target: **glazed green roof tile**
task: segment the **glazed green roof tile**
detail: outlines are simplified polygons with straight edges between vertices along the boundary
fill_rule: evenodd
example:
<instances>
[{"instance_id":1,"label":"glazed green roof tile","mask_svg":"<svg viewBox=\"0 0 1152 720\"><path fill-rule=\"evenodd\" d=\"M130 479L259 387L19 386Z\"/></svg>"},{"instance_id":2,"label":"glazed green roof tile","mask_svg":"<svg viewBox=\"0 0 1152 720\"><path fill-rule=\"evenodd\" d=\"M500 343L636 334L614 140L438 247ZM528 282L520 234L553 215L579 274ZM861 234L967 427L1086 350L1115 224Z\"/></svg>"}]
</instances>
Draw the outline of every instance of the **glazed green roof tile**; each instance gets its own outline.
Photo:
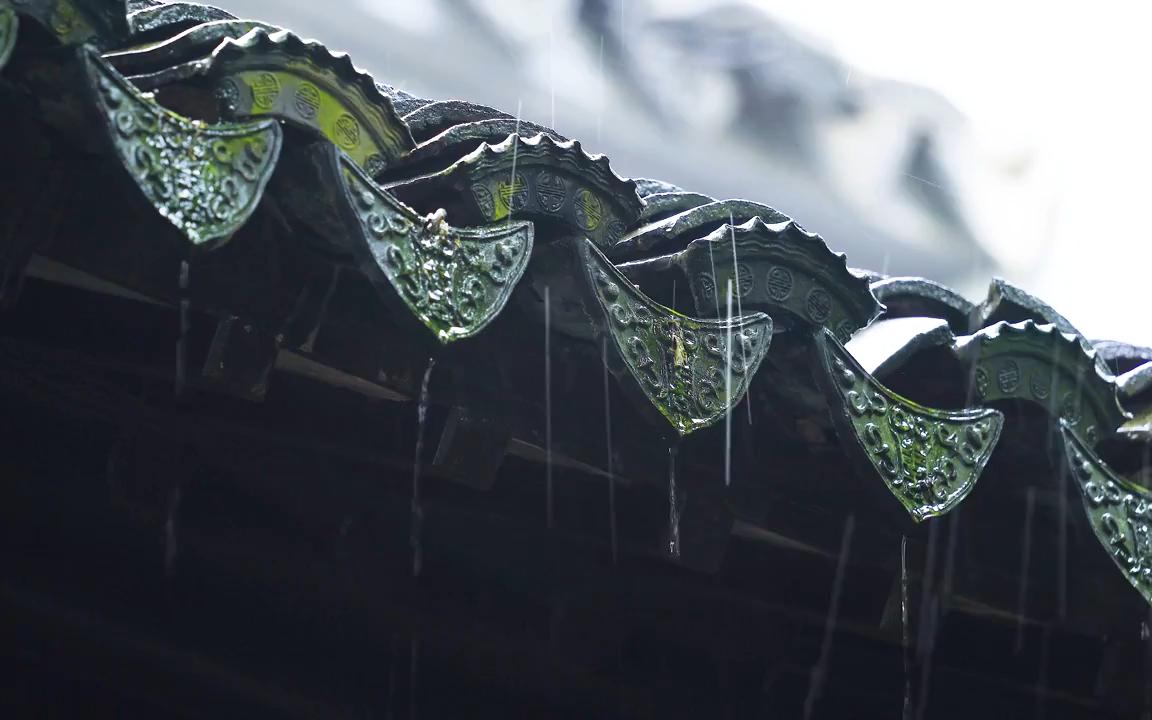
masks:
<instances>
[{"instance_id":1,"label":"glazed green roof tile","mask_svg":"<svg viewBox=\"0 0 1152 720\"><path fill-rule=\"evenodd\" d=\"M623 178L600 156L526 118L460 100L426 100L378 83L343 54L275 27L189 3L102 3L97 0L26 0L0 4L0 68L7 82L47 101L19 107L52 143L65 144L63 167L81 157L121 178L144 208L111 208L104 221L139 225L145 240L121 229L124 248L16 247L4 273L20 275L40 251L89 287L179 310L182 330L192 311L220 314L203 382L225 384L230 364L246 357L261 390L243 396L256 403L277 391L265 382L281 360L342 388L395 399L415 396L422 377L404 365L413 354L451 367L455 411L483 398L501 443L524 450L542 418L541 399L523 386L548 360L536 356L555 345L568 384L586 384L610 370L641 412L627 429L632 444L679 448L724 439L752 457L760 444L803 465L828 457L853 461L890 507L893 496L916 522L947 513L969 496L982 472L981 493L1009 492L1003 477L993 478L993 453L1037 453L1058 436L1085 499L1084 516L1125 576L1147 600L1146 493L1108 467L1114 457L1127 462L1151 441L1148 399L1150 354L1122 343L1089 342L1054 308L1005 280L993 279L986 299L976 306L940 283L850 267L846 257L770 205L744 199L716 199L660 180ZM864 365L840 344L877 319L929 318L928 342L889 347ZM41 50L15 42L18 27L39 24L57 46L35 58L53 72L30 73L11 58ZM631 279L678 272L681 301L691 296L697 312L682 314L655 289ZM713 523L725 540L745 497L726 488ZM897 372L949 353L964 377ZM918 396L952 381L964 405L929 407ZM568 467L593 468L615 483L613 450L594 443L609 469L595 467L588 451ZM1016 412L1017 400L1043 409L1046 426L1038 429ZM176 230L185 243L173 251L156 227ZM653 483L650 463L636 462L638 484ZM193 261L217 282L187 281ZM825 501L844 507L854 496L838 490ZM569 396L573 413L588 413L584 398ZM733 419L747 408L747 421L732 438ZM614 412L605 389L606 422Z\"/></svg>"}]
</instances>

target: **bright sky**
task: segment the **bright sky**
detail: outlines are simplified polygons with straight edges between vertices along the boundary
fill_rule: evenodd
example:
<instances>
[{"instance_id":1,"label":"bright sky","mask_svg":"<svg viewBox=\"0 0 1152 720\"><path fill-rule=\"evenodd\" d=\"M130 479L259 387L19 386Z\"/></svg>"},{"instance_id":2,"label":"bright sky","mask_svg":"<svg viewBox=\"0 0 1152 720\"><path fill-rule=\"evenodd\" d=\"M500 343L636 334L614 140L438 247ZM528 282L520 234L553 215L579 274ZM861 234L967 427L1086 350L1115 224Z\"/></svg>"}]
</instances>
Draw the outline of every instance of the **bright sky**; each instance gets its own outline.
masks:
<instances>
[{"instance_id":1,"label":"bright sky","mask_svg":"<svg viewBox=\"0 0 1152 720\"><path fill-rule=\"evenodd\" d=\"M974 136L976 164L987 171L975 181L975 225L1005 265L1003 275L1051 304L1090 337L1116 339L1152 346L1152 321L1148 313L1152 272L1152 232L1145 217L1152 185L1146 175L1152 164L1152 87L1147 74L1152 67L1152 3L1114 0L1083 3L1025 0L867 0L758 0L766 11L842 58L864 78L869 75L911 81L937 90L969 117ZM709 5L721 6L734 0L642 0L662 11L697 11ZM429 3L408 3L404 13L389 12L389 18L403 17L412 24L434 26ZM624 15L636 0L617 0Z\"/></svg>"},{"instance_id":2,"label":"bright sky","mask_svg":"<svg viewBox=\"0 0 1152 720\"><path fill-rule=\"evenodd\" d=\"M969 116L988 162L1003 168L1032 155L1027 184L1041 189L1043 200L1022 208L990 197L990 220L1004 228L1017 229L1019 218L1037 230L1030 239L1014 230L991 234L1013 263L1006 274L1047 300L1089 335L1152 345L1152 292L1152 235L1147 220L1152 162L1152 93L1147 72L1152 68L1152 4L1111 0L1091 3L1013 1L935 2L927 0L872 0L860 4L831 0L763 1L766 10L821 42L863 72L916 82L939 90Z\"/></svg>"}]
</instances>

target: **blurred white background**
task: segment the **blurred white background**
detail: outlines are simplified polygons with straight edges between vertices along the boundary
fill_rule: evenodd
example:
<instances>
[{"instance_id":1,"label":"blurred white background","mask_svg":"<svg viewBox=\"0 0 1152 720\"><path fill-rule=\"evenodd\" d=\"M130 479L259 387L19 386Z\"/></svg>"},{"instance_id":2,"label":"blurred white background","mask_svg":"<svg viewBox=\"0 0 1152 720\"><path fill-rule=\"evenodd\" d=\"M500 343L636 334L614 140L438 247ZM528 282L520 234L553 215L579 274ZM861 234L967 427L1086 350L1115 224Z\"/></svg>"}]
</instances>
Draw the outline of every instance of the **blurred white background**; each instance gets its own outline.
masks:
<instances>
[{"instance_id":1,"label":"blurred white background","mask_svg":"<svg viewBox=\"0 0 1152 720\"><path fill-rule=\"evenodd\" d=\"M792 3L763 3L768 11L818 37L862 72L914 82L940 91L968 118L978 164L992 176L974 189L980 239L1003 265L1001 273L1047 300L1090 337L1122 339L1152 345L1152 235L1146 217L1152 160L1152 89L1148 74L1152 61L1148 32L1152 24L1152 5L1106 0L1089 4L1027 1L955 3L877 0L867 3L808 0Z\"/></svg>"},{"instance_id":2,"label":"blurred white background","mask_svg":"<svg viewBox=\"0 0 1152 720\"><path fill-rule=\"evenodd\" d=\"M330 0L217 0L234 14L271 21L344 51L379 80L433 99L459 98L495 106L581 139L589 150L607 153L620 175L658 178L717 197L744 197L776 206L848 254L849 264L893 274L922 275L948 283L978 302L992 275L1000 275L1040 296L1091 337L1152 345L1152 323L1146 313L1152 240L1144 222L1147 168L1152 167L1152 106L1146 75L1152 64L1152 5L1106 0L1088 5L1068 3L791 0Z\"/></svg>"}]
</instances>

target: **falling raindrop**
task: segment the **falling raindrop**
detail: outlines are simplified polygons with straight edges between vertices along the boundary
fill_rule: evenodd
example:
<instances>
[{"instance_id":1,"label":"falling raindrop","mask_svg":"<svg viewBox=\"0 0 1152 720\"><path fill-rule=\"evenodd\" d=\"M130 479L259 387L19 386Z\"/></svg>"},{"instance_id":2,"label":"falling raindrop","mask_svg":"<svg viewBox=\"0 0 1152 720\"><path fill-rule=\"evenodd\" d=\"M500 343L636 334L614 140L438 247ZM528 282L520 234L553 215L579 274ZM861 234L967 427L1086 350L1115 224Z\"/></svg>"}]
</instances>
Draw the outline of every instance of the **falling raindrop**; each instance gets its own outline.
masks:
<instances>
[{"instance_id":1,"label":"falling raindrop","mask_svg":"<svg viewBox=\"0 0 1152 720\"><path fill-rule=\"evenodd\" d=\"M606 436L608 488L610 544L613 565L617 564L618 558L616 513L616 484L613 469L613 459L612 436L608 363L607 339L605 335L602 339L602 357L605 418L605 432Z\"/></svg>"},{"instance_id":2,"label":"falling raindrop","mask_svg":"<svg viewBox=\"0 0 1152 720\"><path fill-rule=\"evenodd\" d=\"M423 376L417 409L418 421L413 470L413 479L411 509L411 532L410 541L412 552L412 568L414 577L419 577L422 569L422 535L423 513L421 498L421 460L423 452L424 434L429 398L429 389L430 379L435 363L435 358L430 358Z\"/></svg>"},{"instance_id":3,"label":"falling raindrop","mask_svg":"<svg viewBox=\"0 0 1152 720\"><path fill-rule=\"evenodd\" d=\"M509 182L510 194L508 201L508 209L507 222L510 226L516 209L514 199L519 191L516 181L517 177L516 173L518 158L519 131L521 119L522 101L518 99L517 111L513 141L511 169L511 174ZM528 188L524 188L525 193Z\"/></svg>"},{"instance_id":4,"label":"falling raindrop","mask_svg":"<svg viewBox=\"0 0 1152 720\"><path fill-rule=\"evenodd\" d=\"M545 334L544 343L545 409L546 488L546 524L549 529L554 528L554 508L552 454L552 389L551 356L550 309L550 288L545 285L544 292Z\"/></svg>"},{"instance_id":5,"label":"falling raindrop","mask_svg":"<svg viewBox=\"0 0 1152 720\"><path fill-rule=\"evenodd\" d=\"M676 479L676 468L677 446L669 446L669 532L668 549L671 556L678 559L681 555L680 536L680 511L678 499L678 491Z\"/></svg>"},{"instance_id":6,"label":"falling raindrop","mask_svg":"<svg viewBox=\"0 0 1152 720\"><path fill-rule=\"evenodd\" d=\"M809 687L804 706L804 719L808 720L812 717L816 702L823 688L824 676L830 654L837 619L845 569L854 531L854 514L846 517L836 572L833 582L832 593L824 629L824 635L818 661L811 671Z\"/></svg>"},{"instance_id":7,"label":"falling raindrop","mask_svg":"<svg viewBox=\"0 0 1152 720\"><path fill-rule=\"evenodd\" d=\"M925 568L922 585L919 622L917 636L916 656L920 671L920 683L917 691L916 718L923 718L926 710L933 655L936 638L939 606L938 594L935 588L935 571L937 548L937 534L940 526L938 521L933 521L930 526Z\"/></svg>"},{"instance_id":8,"label":"falling raindrop","mask_svg":"<svg viewBox=\"0 0 1152 720\"><path fill-rule=\"evenodd\" d=\"M910 638L908 596L908 580L906 547L907 537L902 534L900 552L900 573L902 638L901 647L904 672L904 691L902 711L902 718L906 720L910 719L910 699L911 695L910 678L911 674L909 653L910 649Z\"/></svg>"},{"instance_id":9,"label":"falling raindrop","mask_svg":"<svg viewBox=\"0 0 1152 720\"><path fill-rule=\"evenodd\" d=\"M726 487L731 485L731 451L732 409L733 405L732 390L732 357L733 353L732 322L733 296L732 280L727 282L727 307L728 321L726 343L725 399L727 404L725 442L725 483Z\"/></svg>"},{"instance_id":10,"label":"falling raindrop","mask_svg":"<svg viewBox=\"0 0 1152 720\"><path fill-rule=\"evenodd\" d=\"M180 266L178 279L179 293L179 331L176 349L175 388L175 395L178 397L183 393L186 381L186 366L187 338L190 327L190 300L188 296L190 281L190 267L187 260L182 260Z\"/></svg>"},{"instance_id":11,"label":"falling raindrop","mask_svg":"<svg viewBox=\"0 0 1152 720\"><path fill-rule=\"evenodd\" d=\"M719 318L720 314L718 292L718 286L713 248L712 243L707 243L709 254L709 259L711 272L715 309L715 316Z\"/></svg>"},{"instance_id":12,"label":"falling raindrop","mask_svg":"<svg viewBox=\"0 0 1152 720\"><path fill-rule=\"evenodd\" d=\"M732 247L733 267L733 281L730 281L731 288L731 282L739 283L739 271L735 233L735 226L733 214L730 211L729 216L730 239ZM748 423L752 425L752 406L751 395L748 394L745 404L747 409ZM741 293L738 290L736 294L737 314L739 317L743 317ZM740 347L742 355L743 366L748 367L747 347L741 342ZM732 317L731 305L729 308L729 323L731 323Z\"/></svg>"}]
</instances>

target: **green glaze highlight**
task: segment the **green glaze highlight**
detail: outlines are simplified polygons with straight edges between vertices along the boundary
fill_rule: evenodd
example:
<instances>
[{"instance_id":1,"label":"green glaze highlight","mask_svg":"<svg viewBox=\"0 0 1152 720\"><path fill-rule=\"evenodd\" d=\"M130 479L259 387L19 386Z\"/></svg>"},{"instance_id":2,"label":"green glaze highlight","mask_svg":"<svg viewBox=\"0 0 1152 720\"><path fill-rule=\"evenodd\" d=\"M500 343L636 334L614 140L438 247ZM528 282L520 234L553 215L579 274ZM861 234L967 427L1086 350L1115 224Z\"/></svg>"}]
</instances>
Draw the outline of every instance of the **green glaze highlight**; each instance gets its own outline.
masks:
<instances>
[{"instance_id":1,"label":"green glaze highlight","mask_svg":"<svg viewBox=\"0 0 1152 720\"><path fill-rule=\"evenodd\" d=\"M208 125L171 112L135 88L89 48L81 51L92 91L93 101L102 119L105 133L122 165L151 205L186 237L193 246L206 249L223 244L245 223L257 206L278 157L283 139L279 125L272 120L243 124Z\"/></svg>"},{"instance_id":2,"label":"green glaze highlight","mask_svg":"<svg viewBox=\"0 0 1152 720\"><path fill-rule=\"evenodd\" d=\"M533 226L526 222L507 222L476 228L456 228L445 223L443 210L423 218L380 187L349 157L340 154L338 175L342 179L345 215L355 230L352 250L360 266L378 288L395 297L443 344L475 335L499 314L526 268L533 243Z\"/></svg>"},{"instance_id":3,"label":"green glaze highlight","mask_svg":"<svg viewBox=\"0 0 1152 720\"><path fill-rule=\"evenodd\" d=\"M603 155L587 155L577 141L558 141L544 133L526 139L514 134L499 143L482 145L444 170L417 178L395 182L391 186L405 192L426 186L448 185L459 188L471 213L481 222L496 222L514 218L561 223L573 234L590 238L601 250L612 246L639 215L642 205L634 182L622 179L613 172Z\"/></svg>"},{"instance_id":4,"label":"green glaze highlight","mask_svg":"<svg viewBox=\"0 0 1152 720\"><path fill-rule=\"evenodd\" d=\"M945 514L956 506L971 492L998 441L1004 422L1003 414L993 409L975 408L958 411L948 411L925 407L902 397L885 387L863 369L828 329L816 332L816 344L823 374L818 376L829 400L837 427L850 452L875 472L916 522Z\"/></svg>"},{"instance_id":5,"label":"green glaze highlight","mask_svg":"<svg viewBox=\"0 0 1152 720\"><path fill-rule=\"evenodd\" d=\"M651 300L635 286L586 238L577 241L588 284L604 317L600 329L610 337L610 344L647 400L682 436L709 426L726 415L743 397L772 340L772 319L763 313L752 313L727 320L695 319L682 315Z\"/></svg>"},{"instance_id":6,"label":"green glaze highlight","mask_svg":"<svg viewBox=\"0 0 1152 720\"><path fill-rule=\"evenodd\" d=\"M1119 404L1115 380L1097 360L1095 352L1077 335L1061 332L1053 325L1026 321L1016 323L1000 322L956 341L952 350L965 367L972 368L972 395L984 402L1018 400L1037 405L1052 417L1067 423L1092 447L1102 438L1112 435L1130 415Z\"/></svg>"},{"instance_id":7,"label":"green glaze highlight","mask_svg":"<svg viewBox=\"0 0 1152 720\"><path fill-rule=\"evenodd\" d=\"M1061 421L1061 431L1067 458L1083 500L1083 506L1097 538L1128 581L1148 603L1152 604L1152 506L1152 492L1120 477L1082 440L1069 423Z\"/></svg>"},{"instance_id":8,"label":"green glaze highlight","mask_svg":"<svg viewBox=\"0 0 1152 720\"><path fill-rule=\"evenodd\" d=\"M18 32L18 18L14 10L6 3L0 3L0 71L4 68L15 46Z\"/></svg>"}]
</instances>

